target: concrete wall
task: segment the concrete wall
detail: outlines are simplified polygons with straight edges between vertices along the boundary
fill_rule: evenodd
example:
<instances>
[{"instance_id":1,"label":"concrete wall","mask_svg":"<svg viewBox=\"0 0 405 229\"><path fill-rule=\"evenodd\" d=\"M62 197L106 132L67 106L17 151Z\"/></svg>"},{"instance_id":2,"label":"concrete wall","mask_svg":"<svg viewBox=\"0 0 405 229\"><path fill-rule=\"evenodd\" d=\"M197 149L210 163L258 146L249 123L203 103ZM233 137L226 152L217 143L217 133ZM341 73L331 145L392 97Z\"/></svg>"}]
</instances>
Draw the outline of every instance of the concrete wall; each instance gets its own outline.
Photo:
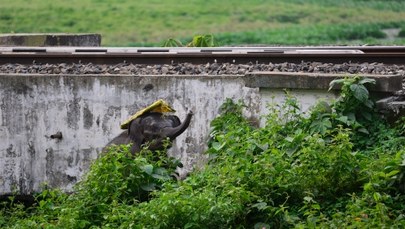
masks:
<instances>
[{"instance_id":1,"label":"concrete wall","mask_svg":"<svg viewBox=\"0 0 405 229\"><path fill-rule=\"evenodd\" d=\"M252 85L253 76L249 76L249 80L242 76L158 76L98 75L0 75L0 194L9 194L14 191L20 194L29 194L39 190L44 182L53 187L57 187L67 191L85 174L93 160L97 157L104 146L122 131L119 127L121 123L138 110L161 98L165 100L177 110L176 114L183 120L188 109L192 110L195 114L188 129L177 138L169 153L181 159L187 170L191 170L193 166L202 160L210 128L209 122L218 115L218 109L226 98L242 99L250 109L246 111L246 116L257 119L266 112L265 103L273 101L280 102L284 95L280 88L267 89ZM302 89L293 89L293 94L297 94L305 110L319 98L334 98L333 93L327 93L325 89L314 90ZM61 131L63 139L51 139L51 135Z\"/></svg>"},{"instance_id":2,"label":"concrete wall","mask_svg":"<svg viewBox=\"0 0 405 229\"><path fill-rule=\"evenodd\" d=\"M186 167L190 168L194 161L199 158L204 148L209 128L209 123L216 115L221 102L228 97L245 100L257 113L260 100L257 88L246 88L239 77L231 77L170 77L102 76L73 76L31 75L27 76L3 75L0 79L0 188L0 194L9 193L15 190L21 194L26 194L39 190L42 183L46 182L52 187L60 187L68 191L87 170L90 164L98 155L107 142L120 133L120 123L137 111L158 99L163 98L177 110L176 114L182 119L185 117L187 109L191 109L195 114L188 130L179 137L170 152L181 158ZM59 140L48 137L58 132L62 132L63 138Z\"/></svg>"},{"instance_id":3,"label":"concrete wall","mask_svg":"<svg viewBox=\"0 0 405 229\"><path fill-rule=\"evenodd\" d=\"M31 33L27 34L21 33L15 34L0 34L0 46L30 46L34 47L55 46L72 46L76 47L80 46L85 47L96 47L100 46L101 42L101 34L77 34L55 33L46 34L40 33Z\"/></svg>"}]
</instances>

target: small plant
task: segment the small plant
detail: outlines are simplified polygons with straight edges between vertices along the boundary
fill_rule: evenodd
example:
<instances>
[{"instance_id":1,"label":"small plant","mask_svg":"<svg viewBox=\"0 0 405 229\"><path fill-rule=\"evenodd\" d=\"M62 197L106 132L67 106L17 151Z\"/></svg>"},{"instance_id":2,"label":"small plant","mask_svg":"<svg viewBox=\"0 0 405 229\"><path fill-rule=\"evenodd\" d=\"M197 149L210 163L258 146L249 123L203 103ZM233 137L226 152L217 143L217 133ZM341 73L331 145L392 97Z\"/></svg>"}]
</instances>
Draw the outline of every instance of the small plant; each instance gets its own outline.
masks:
<instances>
[{"instance_id":1,"label":"small plant","mask_svg":"<svg viewBox=\"0 0 405 229\"><path fill-rule=\"evenodd\" d=\"M214 37L212 34L209 34L205 35L198 35L194 36L191 42L187 44L187 47L213 47L218 46L217 41L215 41Z\"/></svg>"},{"instance_id":2,"label":"small plant","mask_svg":"<svg viewBox=\"0 0 405 229\"><path fill-rule=\"evenodd\" d=\"M376 113L374 103L370 97L366 86L375 84L375 80L364 78L354 77L333 80L330 84L329 90L341 86L341 94L337 100L329 105L327 102L321 101L311 110L309 128L311 133L319 133L325 136L329 134L339 126L349 129L354 132L350 135L354 138L359 138L356 141L355 148L360 147L365 147L375 140L372 133L375 132L374 128L385 121Z\"/></svg>"},{"instance_id":3,"label":"small plant","mask_svg":"<svg viewBox=\"0 0 405 229\"><path fill-rule=\"evenodd\" d=\"M162 47L182 47L184 46L181 41L178 40L173 38L169 38L169 39L163 42Z\"/></svg>"},{"instance_id":4,"label":"small plant","mask_svg":"<svg viewBox=\"0 0 405 229\"><path fill-rule=\"evenodd\" d=\"M348 117L351 121L362 120L362 119L369 120L372 118L371 115L374 105L373 101L369 98L369 93L366 87L366 84L375 84L375 80L366 78L363 79L359 77L351 77L347 78L334 80L330 83L330 90L337 84L342 84L342 91L338 101L334 104L334 108L338 114Z\"/></svg>"},{"instance_id":5,"label":"small plant","mask_svg":"<svg viewBox=\"0 0 405 229\"><path fill-rule=\"evenodd\" d=\"M215 40L213 35L212 34L209 34L205 35L197 35L193 37L191 42L187 43L187 45L184 45L180 40L172 38L170 38L167 40L163 42L162 46L165 47L212 47L218 46L218 42Z\"/></svg>"}]
</instances>

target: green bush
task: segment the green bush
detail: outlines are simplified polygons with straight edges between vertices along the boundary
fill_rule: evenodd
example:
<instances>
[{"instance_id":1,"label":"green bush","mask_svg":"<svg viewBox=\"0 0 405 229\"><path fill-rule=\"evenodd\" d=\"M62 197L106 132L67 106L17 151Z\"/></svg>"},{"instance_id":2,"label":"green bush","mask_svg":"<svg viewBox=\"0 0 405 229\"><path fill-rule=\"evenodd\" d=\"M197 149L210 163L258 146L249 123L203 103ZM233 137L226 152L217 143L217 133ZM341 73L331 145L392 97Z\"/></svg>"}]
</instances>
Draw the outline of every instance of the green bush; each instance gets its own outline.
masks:
<instances>
[{"instance_id":1,"label":"green bush","mask_svg":"<svg viewBox=\"0 0 405 229\"><path fill-rule=\"evenodd\" d=\"M197 35L193 37L191 42L187 43L187 45L184 45L180 40L172 38L170 38L167 40L163 42L162 47L185 47L183 46L190 47L212 47L219 46L218 42L217 42L212 34L207 34L205 35Z\"/></svg>"}]
</instances>

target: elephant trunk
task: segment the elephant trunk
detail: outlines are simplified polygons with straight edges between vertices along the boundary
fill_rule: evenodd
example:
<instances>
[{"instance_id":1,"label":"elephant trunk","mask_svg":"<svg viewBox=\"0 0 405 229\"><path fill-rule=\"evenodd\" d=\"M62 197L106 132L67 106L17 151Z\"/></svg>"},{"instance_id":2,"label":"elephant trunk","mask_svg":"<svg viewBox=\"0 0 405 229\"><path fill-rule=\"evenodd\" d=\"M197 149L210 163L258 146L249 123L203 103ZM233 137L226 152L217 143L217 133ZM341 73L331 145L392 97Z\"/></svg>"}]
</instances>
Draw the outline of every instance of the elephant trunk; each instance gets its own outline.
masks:
<instances>
[{"instance_id":1,"label":"elephant trunk","mask_svg":"<svg viewBox=\"0 0 405 229\"><path fill-rule=\"evenodd\" d=\"M190 111L187 115L183 122L178 126L177 127L169 128L165 128L164 132L166 136L170 138L170 140L173 140L184 132L188 127L190 123L191 119L193 115L194 114Z\"/></svg>"}]
</instances>

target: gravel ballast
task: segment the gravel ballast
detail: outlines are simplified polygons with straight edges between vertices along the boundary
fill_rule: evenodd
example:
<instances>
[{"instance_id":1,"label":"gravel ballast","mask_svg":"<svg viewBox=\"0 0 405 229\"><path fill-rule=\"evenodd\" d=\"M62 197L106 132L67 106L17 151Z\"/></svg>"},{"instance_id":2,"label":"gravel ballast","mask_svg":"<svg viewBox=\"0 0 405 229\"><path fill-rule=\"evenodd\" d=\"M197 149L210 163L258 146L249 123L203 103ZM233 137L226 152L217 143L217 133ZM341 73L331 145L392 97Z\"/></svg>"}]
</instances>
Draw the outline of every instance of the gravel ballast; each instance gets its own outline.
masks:
<instances>
[{"instance_id":1,"label":"gravel ballast","mask_svg":"<svg viewBox=\"0 0 405 229\"><path fill-rule=\"evenodd\" d=\"M301 62L300 64L290 63L283 63L255 64L251 63L245 64L218 63L196 64L187 63L155 65L151 65L124 63L113 65L81 64L69 64L65 63L55 64L32 64L28 65L16 64L6 64L0 65L0 73L38 74L117 74L140 75L244 75L253 72L263 71L282 72L326 73L370 74L387 75L405 75L405 65L387 65L380 63L348 63L338 64L314 62Z\"/></svg>"}]
</instances>

